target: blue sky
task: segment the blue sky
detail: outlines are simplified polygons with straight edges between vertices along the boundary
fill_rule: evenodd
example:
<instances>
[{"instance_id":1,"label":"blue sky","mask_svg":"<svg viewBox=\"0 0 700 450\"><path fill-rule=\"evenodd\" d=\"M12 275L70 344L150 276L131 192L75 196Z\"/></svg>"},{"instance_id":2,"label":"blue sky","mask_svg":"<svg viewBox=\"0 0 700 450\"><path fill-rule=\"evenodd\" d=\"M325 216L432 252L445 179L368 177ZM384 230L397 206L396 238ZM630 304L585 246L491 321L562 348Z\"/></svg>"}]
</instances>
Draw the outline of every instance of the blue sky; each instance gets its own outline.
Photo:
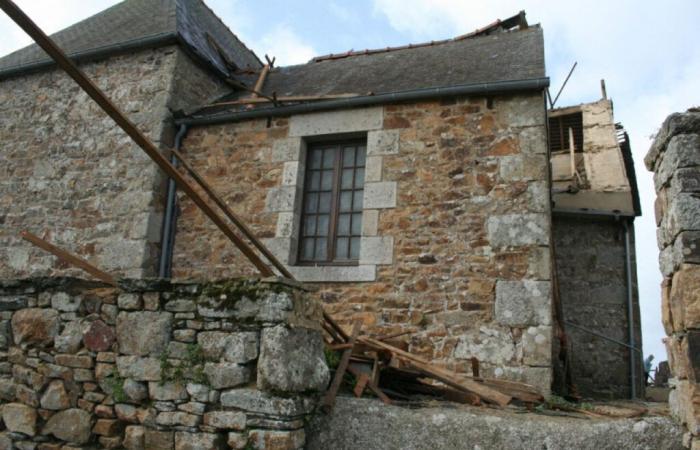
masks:
<instances>
[{"instance_id":1,"label":"blue sky","mask_svg":"<svg viewBox=\"0 0 700 450\"><path fill-rule=\"evenodd\" d=\"M668 0L663 2L644 0L591 0L584 2L531 0L525 1L411 0L297 1L269 0L265 1L207 0L208 4L236 34L260 55L276 56L278 65L302 63L316 55L442 39L466 33L500 18L505 18L525 9L529 23L541 23L545 32L547 70L554 91L558 89L572 64L577 60L578 66L557 105L561 106L597 100L600 96L600 78L606 79L608 94L614 101L616 119L625 125L630 134L635 160L644 216L636 221L638 270L645 354L654 353L657 361L665 359L665 350L661 341L664 335L660 320L660 280L653 213L654 193L650 175L641 163L652 137L667 114L700 105L700 4L695 0ZM116 3L112 0L15 0L45 31L54 32ZM3 37L0 54L8 53L29 43L29 39L1 13L0 26Z\"/></svg>"}]
</instances>

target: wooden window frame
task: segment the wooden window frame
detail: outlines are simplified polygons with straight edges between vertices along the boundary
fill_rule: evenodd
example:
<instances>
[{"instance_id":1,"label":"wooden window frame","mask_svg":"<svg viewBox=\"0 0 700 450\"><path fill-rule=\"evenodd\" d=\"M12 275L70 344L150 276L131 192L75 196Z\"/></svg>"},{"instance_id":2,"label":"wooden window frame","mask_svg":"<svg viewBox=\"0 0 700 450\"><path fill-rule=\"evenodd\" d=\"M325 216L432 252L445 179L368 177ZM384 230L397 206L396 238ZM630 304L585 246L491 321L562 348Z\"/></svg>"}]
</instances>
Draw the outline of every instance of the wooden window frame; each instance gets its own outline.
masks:
<instances>
[{"instance_id":1,"label":"wooden window frame","mask_svg":"<svg viewBox=\"0 0 700 450\"><path fill-rule=\"evenodd\" d=\"M552 152L566 151L570 151L569 142L569 128L573 128L575 149L575 153L583 152L583 129L582 112L581 111L549 117L549 132L550 148Z\"/></svg>"},{"instance_id":2,"label":"wooden window frame","mask_svg":"<svg viewBox=\"0 0 700 450\"><path fill-rule=\"evenodd\" d=\"M350 139L314 141L307 144L303 180L298 246L296 258L297 266L359 266L359 252L357 259L350 259L336 260L336 246L338 221L340 213L341 176L343 169L343 146L363 147L365 152L364 166L353 166L353 188L351 192L356 192L355 185L358 169L364 169L366 178L367 148L367 138L354 138ZM331 205L329 213L329 230L327 240L327 260L304 260L302 256L304 248L304 225L306 214L307 188L311 171L310 162L313 151L319 147L337 147L333 170ZM358 214L362 216L363 210L357 211L350 210L349 215ZM357 236L350 234L349 239L362 237L361 233ZM366 181L363 179L362 192L364 192ZM350 227L352 231L352 218Z\"/></svg>"}]
</instances>

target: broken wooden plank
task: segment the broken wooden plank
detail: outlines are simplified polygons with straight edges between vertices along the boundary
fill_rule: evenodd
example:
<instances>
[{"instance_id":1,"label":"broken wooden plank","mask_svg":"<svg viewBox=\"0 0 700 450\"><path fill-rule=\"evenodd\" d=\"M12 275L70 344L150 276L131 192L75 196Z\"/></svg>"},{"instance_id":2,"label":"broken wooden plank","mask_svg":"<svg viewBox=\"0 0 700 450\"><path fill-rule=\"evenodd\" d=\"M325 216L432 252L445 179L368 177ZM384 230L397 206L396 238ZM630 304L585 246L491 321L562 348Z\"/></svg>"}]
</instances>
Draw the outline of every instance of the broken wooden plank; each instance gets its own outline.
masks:
<instances>
[{"instance_id":1,"label":"broken wooden plank","mask_svg":"<svg viewBox=\"0 0 700 450\"><path fill-rule=\"evenodd\" d=\"M356 384L353 390L353 394L358 398L361 397L366 387L370 380L369 376L365 373L361 373L357 378Z\"/></svg>"},{"instance_id":2,"label":"broken wooden plank","mask_svg":"<svg viewBox=\"0 0 700 450\"><path fill-rule=\"evenodd\" d=\"M348 342L349 341L349 337L348 335L342 328L328 313L324 311L323 314L323 319L342 337L344 342Z\"/></svg>"},{"instance_id":3,"label":"broken wooden plank","mask_svg":"<svg viewBox=\"0 0 700 450\"><path fill-rule=\"evenodd\" d=\"M88 273L94 277L106 283L116 287L117 283L116 279L111 275L97 268L85 260L74 255L29 232L25 230L20 233L20 235L23 239L44 250L52 254L61 260L67 263L77 267Z\"/></svg>"},{"instance_id":4,"label":"broken wooden plank","mask_svg":"<svg viewBox=\"0 0 700 450\"><path fill-rule=\"evenodd\" d=\"M370 380L367 385L367 386L383 403L388 404L392 403L391 399L380 389L376 383ZM347 370L354 376L358 377L363 373L358 370L350 366Z\"/></svg>"},{"instance_id":5,"label":"broken wooden plank","mask_svg":"<svg viewBox=\"0 0 700 450\"><path fill-rule=\"evenodd\" d=\"M475 379L480 377L479 376L479 361L476 357L472 357L471 360L471 364L472 374Z\"/></svg>"},{"instance_id":6,"label":"broken wooden plank","mask_svg":"<svg viewBox=\"0 0 700 450\"><path fill-rule=\"evenodd\" d=\"M329 412L334 406L336 397L349 363L350 357L352 353L352 347L361 329L361 322L358 321L354 323L351 335L348 342L352 346L343 352L341 359L335 373L334 377L328 390L322 401L322 408Z\"/></svg>"},{"instance_id":7,"label":"broken wooden plank","mask_svg":"<svg viewBox=\"0 0 700 450\"><path fill-rule=\"evenodd\" d=\"M254 87L254 91L252 95L253 99L258 97L258 93L262 92L262 88L266 80L268 74L270 70L270 64L265 64L262 69L257 81Z\"/></svg>"},{"instance_id":8,"label":"broken wooden plank","mask_svg":"<svg viewBox=\"0 0 700 450\"><path fill-rule=\"evenodd\" d=\"M426 360L410 353L391 346L375 339L364 337L359 337L360 342L364 342L379 348L389 350L394 355L409 362L414 367L429 376L448 385L457 389L475 393L487 401L503 406L507 405L513 397L502 393L494 389L476 381L464 378L456 379L454 374L434 366Z\"/></svg>"},{"instance_id":9,"label":"broken wooden plank","mask_svg":"<svg viewBox=\"0 0 700 450\"><path fill-rule=\"evenodd\" d=\"M234 244L265 277L271 276L275 274L252 248L237 235L233 229L212 207L206 200L177 170L143 132L116 106L112 102L100 88L70 59L66 55L25 13L10 0L0 0L0 8L16 23L75 81L87 95L91 97L114 122L177 184L207 216Z\"/></svg>"}]
</instances>

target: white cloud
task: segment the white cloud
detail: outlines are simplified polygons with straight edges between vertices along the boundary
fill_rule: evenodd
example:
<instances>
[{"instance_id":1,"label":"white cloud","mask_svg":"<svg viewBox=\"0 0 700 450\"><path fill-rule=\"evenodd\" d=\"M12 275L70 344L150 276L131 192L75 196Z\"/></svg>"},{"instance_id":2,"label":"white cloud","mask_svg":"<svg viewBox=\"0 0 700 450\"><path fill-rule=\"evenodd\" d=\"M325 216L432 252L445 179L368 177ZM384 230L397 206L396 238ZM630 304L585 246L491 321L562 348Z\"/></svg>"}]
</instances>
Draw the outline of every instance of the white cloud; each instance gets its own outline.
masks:
<instances>
[{"instance_id":1,"label":"white cloud","mask_svg":"<svg viewBox=\"0 0 700 450\"><path fill-rule=\"evenodd\" d=\"M262 58L266 54L271 58L276 56L276 66L282 66L305 63L318 54L312 45L305 41L290 27L286 25L275 26L270 32L265 34L258 40L252 43L253 50Z\"/></svg>"},{"instance_id":2,"label":"white cloud","mask_svg":"<svg viewBox=\"0 0 700 450\"><path fill-rule=\"evenodd\" d=\"M55 0L15 0L16 4L47 34L51 34L83 19L93 15L119 2L119 0L91 0L87 2L83 0L63 0L59 2ZM0 27L3 37L0 41L0 55L5 55L32 43L32 39L18 27L4 12L0 12Z\"/></svg>"}]
</instances>

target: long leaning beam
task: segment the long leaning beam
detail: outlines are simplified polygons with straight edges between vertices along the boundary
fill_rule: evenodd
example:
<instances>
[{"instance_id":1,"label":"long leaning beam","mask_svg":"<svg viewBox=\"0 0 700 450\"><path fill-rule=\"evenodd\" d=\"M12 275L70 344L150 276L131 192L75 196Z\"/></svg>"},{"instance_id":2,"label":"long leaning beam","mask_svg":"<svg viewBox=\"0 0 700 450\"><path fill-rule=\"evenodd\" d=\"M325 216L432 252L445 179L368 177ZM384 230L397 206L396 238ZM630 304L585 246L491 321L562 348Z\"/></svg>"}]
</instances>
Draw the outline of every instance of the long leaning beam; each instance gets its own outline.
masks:
<instances>
[{"instance_id":1,"label":"long leaning beam","mask_svg":"<svg viewBox=\"0 0 700 450\"><path fill-rule=\"evenodd\" d=\"M0 0L0 8L38 44L114 121L122 130L128 134L137 145L171 178L236 246L264 276L273 276L274 272L260 258L251 247L236 234L232 228L209 204L160 152L157 148L109 99L66 55L25 13L10 0Z\"/></svg>"}]
</instances>

